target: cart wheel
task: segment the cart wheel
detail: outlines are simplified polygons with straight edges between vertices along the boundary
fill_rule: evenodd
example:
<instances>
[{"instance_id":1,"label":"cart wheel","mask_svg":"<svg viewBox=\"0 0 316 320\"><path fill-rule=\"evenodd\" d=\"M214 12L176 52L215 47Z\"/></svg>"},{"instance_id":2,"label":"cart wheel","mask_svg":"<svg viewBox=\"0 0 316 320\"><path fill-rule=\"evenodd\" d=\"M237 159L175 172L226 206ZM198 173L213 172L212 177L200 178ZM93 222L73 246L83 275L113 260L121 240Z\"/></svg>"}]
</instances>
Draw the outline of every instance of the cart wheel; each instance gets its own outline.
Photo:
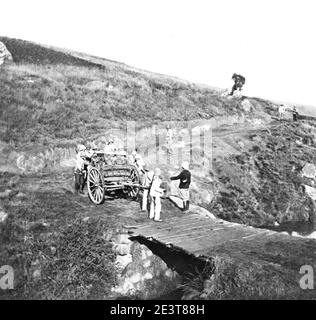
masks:
<instances>
[{"instance_id":1,"label":"cart wheel","mask_svg":"<svg viewBox=\"0 0 316 320\"><path fill-rule=\"evenodd\" d=\"M104 202L105 190L103 180L103 178L100 172L97 168L93 167L91 168L90 168L88 172L87 183L88 194L91 201L95 204L101 204Z\"/></svg>"},{"instance_id":2,"label":"cart wheel","mask_svg":"<svg viewBox=\"0 0 316 320\"><path fill-rule=\"evenodd\" d=\"M130 172L130 174L129 181L133 184L140 184L140 176L138 170L134 167L133 167ZM136 199L138 195L139 191L140 188L135 186L130 186L132 187L128 187L127 191L126 189L126 194L133 199Z\"/></svg>"}]
</instances>

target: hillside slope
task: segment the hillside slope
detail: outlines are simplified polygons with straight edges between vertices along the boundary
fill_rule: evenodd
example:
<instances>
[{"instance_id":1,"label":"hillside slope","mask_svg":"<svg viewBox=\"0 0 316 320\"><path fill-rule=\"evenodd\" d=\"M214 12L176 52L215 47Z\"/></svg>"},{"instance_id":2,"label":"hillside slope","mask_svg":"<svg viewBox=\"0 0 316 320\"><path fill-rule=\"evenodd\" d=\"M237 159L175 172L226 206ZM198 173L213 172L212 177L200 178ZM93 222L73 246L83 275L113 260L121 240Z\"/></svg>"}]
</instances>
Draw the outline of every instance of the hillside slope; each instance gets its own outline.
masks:
<instances>
[{"instance_id":1,"label":"hillside slope","mask_svg":"<svg viewBox=\"0 0 316 320\"><path fill-rule=\"evenodd\" d=\"M24 41L0 37L0 41L4 42L12 53L15 64L1 68L0 79L1 90L0 94L1 108L0 112L2 140L6 142L11 142L19 146L24 145L29 142L42 144L51 139L50 143L54 143L54 139L85 139L90 135L103 130L108 127L109 122L121 123L130 120L137 121L142 124L165 121L185 121L202 118L209 119L215 116L224 115L240 114L244 113L240 100L223 98L214 89L203 87L181 80L148 72L143 72L124 65L103 59L95 59L97 63L92 62L93 57L81 55L80 57ZM269 103L265 102L257 104L260 112Z\"/></svg>"}]
</instances>

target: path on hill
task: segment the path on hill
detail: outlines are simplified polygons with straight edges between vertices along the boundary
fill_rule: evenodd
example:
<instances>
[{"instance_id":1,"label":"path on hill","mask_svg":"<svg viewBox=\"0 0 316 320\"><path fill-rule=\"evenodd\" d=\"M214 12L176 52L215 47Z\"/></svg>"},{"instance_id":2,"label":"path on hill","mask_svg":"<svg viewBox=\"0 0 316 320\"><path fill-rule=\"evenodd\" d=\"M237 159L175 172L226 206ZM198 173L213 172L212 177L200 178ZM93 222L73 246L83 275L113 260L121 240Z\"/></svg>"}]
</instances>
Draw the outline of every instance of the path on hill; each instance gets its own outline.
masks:
<instances>
[{"instance_id":1,"label":"path on hill","mask_svg":"<svg viewBox=\"0 0 316 320\"><path fill-rule=\"evenodd\" d=\"M230 124L226 124L213 128L208 124L212 122L205 120L200 126L194 126L193 129L197 132L200 127L202 131L204 126L209 126L209 130L206 130L204 141L199 134L193 134L190 142L189 136L180 143L179 143L177 133L173 139L173 159L171 161L171 166L176 166L180 163L172 163L172 161L180 160L175 158L180 152L182 159L190 159L192 156L192 150L202 150L205 157L209 158L224 157L235 154L239 154L242 149L240 145L247 144L249 141L249 136L263 130L268 130L284 125L284 121L272 120L269 122L258 121L248 122L244 122ZM165 136L160 136L159 141L159 148L156 144L155 137L151 137L146 135L143 139L138 141L138 147L142 150L147 150L144 160L150 167L154 167L156 164L157 158L162 160L162 166L167 168L166 145Z\"/></svg>"}]
</instances>

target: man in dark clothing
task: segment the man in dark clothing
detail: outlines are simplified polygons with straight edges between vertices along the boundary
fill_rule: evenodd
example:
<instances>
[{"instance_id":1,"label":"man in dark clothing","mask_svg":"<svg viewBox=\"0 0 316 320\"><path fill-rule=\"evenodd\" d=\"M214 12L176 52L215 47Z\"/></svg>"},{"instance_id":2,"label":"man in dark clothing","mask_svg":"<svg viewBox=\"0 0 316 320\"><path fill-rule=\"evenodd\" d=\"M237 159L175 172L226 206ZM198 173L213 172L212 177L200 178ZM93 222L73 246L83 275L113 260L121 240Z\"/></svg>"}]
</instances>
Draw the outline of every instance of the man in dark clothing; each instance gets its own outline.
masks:
<instances>
[{"instance_id":1,"label":"man in dark clothing","mask_svg":"<svg viewBox=\"0 0 316 320\"><path fill-rule=\"evenodd\" d=\"M189 202L190 204L189 197L189 188L191 181L191 174L189 170L189 163L186 161L182 163L182 169L181 173L177 176L169 178L172 180L180 180L179 187L179 194L183 201L183 211L187 211L189 208Z\"/></svg>"},{"instance_id":2,"label":"man in dark clothing","mask_svg":"<svg viewBox=\"0 0 316 320\"><path fill-rule=\"evenodd\" d=\"M230 95L233 95L236 90L242 91L241 90L242 88L245 83L245 77L244 77L241 75L234 73L232 77L233 81L234 79L234 84L231 91Z\"/></svg>"},{"instance_id":3,"label":"man in dark clothing","mask_svg":"<svg viewBox=\"0 0 316 320\"><path fill-rule=\"evenodd\" d=\"M293 112L293 121L296 122L297 122L298 112L295 106L293 108L292 114Z\"/></svg>"}]
</instances>

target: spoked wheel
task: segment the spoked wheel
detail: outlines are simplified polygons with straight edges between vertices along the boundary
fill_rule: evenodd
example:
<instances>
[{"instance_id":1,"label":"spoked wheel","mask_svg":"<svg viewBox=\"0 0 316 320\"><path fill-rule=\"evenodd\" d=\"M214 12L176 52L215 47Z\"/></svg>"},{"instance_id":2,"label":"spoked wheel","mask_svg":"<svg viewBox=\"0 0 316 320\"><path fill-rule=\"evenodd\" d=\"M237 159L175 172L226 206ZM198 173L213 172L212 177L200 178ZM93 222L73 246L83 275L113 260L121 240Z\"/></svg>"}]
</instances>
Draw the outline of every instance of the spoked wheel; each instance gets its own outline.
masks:
<instances>
[{"instance_id":1,"label":"spoked wheel","mask_svg":"<svg viewBox=\"0 0 316 320\"><path fill-rule=\"evenodd\" d=\"M100 172L97 168L93 167L91 168L90 168L88 172L87 183L88 194L91 201L95 204L101 204L104 202L105 190L103 180L103 178Z\"/></svg>"},{"instance_id":2,"label":"spoked wheel","mask_svg":"<svg viewBox=\"0 0 316 320\"><path fill-rule=\"evenodd\" d=\"M139 185L140 183L140 176L138 170L134 167L133 167L130 172L130 176L129 179L128 179L131 184L135 184ZM140 188L137 186L128 186L125 191L128 197L133 198L131 199L136 199L138 195L139 191Z\"/></svg>"}]
</instances>

